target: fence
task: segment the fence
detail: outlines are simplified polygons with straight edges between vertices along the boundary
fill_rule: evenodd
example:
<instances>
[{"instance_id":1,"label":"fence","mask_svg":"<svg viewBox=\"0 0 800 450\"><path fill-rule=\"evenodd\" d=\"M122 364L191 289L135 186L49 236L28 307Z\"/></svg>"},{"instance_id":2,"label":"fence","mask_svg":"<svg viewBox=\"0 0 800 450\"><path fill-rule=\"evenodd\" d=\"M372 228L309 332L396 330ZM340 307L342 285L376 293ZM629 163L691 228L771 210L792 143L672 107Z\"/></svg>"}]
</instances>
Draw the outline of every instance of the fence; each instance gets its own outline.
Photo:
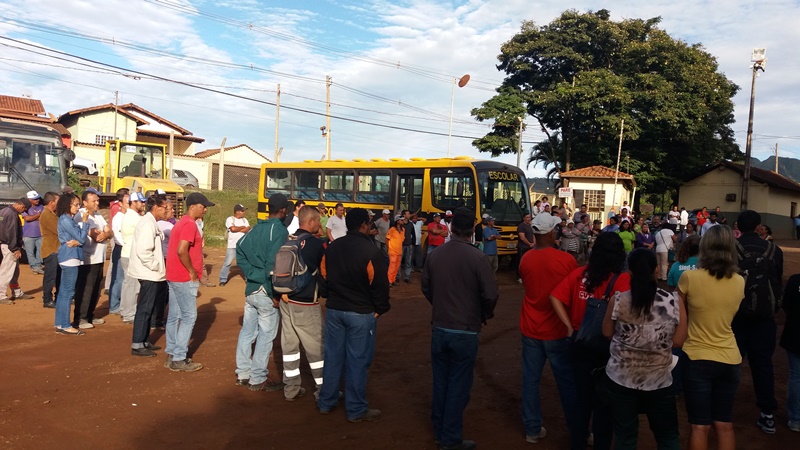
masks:
<instances>
[{"instance_id":1,"label":"fence","mask_svg":"<svg viewBox=\"0 0 800 450\"><path fill-rule=\"evenodd\" d=\"M256 193L258 189L260 172L260 168L254 167L240 166L226 163L224 167L224 190L234 190L251 193ZM211 182L211 189L220 190L219 183L219 164L213 162Z\"/></svg>"}]
</instances>

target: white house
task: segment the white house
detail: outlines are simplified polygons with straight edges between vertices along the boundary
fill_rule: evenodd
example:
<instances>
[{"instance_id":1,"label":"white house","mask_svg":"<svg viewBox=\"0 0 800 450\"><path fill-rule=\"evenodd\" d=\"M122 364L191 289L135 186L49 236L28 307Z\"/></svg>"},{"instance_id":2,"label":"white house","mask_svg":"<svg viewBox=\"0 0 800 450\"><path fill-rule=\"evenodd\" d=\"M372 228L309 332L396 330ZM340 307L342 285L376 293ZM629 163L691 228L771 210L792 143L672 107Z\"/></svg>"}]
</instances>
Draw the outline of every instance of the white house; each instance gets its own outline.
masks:
<instances>
[{"instance_id":1,"label":"white house","mask_svg":"<svg viewBox=\"0 0 800 450\"><path fill-rule=\"evenodd\" d=\"M636 184L632 175L603 166L592 166L560 173L560 178L568 182L569 190L561 190L563 198L550 199L551 204L559 204L563 201L567 201L574 209L582 204L586 204L592 220L597 219L603 220L606 214L613 206L618 213L621 206L626 200L630 205L635 194ZM615 173L617 181L615 185Z\"/></svg>"}]
</instances>

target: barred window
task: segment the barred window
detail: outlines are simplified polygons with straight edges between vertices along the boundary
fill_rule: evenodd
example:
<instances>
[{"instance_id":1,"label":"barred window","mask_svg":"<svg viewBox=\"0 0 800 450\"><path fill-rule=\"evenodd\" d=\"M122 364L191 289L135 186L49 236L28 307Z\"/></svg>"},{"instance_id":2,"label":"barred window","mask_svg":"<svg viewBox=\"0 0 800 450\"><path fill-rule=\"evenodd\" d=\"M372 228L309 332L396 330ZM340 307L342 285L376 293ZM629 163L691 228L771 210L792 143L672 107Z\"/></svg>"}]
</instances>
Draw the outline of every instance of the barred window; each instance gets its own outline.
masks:
<instances>
[{"instance_id":1,"label":"barred window","mask_svg":"<svg viewBox=\"0 0 800 450\"><path fill-rule=\"evenodd\" d=\"M105 145L106 141L108 140L112 140L114 136L104 135L96 135L95 138L95 144L100 145Z\"/></svg>"}]
</instances>

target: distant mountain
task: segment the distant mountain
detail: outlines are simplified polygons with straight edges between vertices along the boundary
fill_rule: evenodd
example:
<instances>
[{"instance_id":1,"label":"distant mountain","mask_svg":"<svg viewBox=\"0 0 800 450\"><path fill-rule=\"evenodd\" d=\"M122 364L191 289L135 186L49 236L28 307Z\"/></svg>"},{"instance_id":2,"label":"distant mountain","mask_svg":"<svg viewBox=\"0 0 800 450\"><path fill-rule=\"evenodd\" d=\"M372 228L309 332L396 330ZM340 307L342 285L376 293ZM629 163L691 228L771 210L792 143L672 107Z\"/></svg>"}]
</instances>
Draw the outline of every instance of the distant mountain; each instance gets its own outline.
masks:
<instances>
[{"instance_id":1,"label":"distant mountain","mask_svg":"<svg viewBox=\"0 0 800 450\"><path fill-rule=\"evenodd\" d=\"M529 188L535 192L539 192L543 193L552 192L556 191L555 184L559 179L555 179L551 181L544 177L539 178L527 178Z\"/></svg>"},{"instance_id":2,"label":"distant mountain","mask_svg":"<svg viewBox=\"0 0 800 450\"><path fill-rule=\"evenodd\" d=\"M800 182L800 159L789 158L779 157L779 174L780 174L796 182ZM764 161L760 161L756 158L751 158L751 165L761 169L773 171L775 170L775 156L771 156Z\"/></svg>"}]
</instances>

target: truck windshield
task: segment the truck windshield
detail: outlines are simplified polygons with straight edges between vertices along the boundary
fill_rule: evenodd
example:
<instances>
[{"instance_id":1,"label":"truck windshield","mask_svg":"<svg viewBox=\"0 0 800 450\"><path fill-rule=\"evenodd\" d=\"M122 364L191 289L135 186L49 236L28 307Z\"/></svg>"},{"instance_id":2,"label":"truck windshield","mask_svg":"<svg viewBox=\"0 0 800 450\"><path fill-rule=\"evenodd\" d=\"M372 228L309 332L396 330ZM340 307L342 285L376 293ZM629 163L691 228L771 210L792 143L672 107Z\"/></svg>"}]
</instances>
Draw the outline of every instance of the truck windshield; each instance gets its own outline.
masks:
<instances>
[{"instance_id":1,"label":"truck windshield","mask_svg":"<svg viewBox=\"0 0 800 450\"><path fill-rule=\"evenodd\" d=\"M490 215L495 218L495 226L516 226L522 221L524 214L530 211L528 192L524 176L513 170L478 170L478 182L480 190L481 213Z\"/></svg>"},{"instance_id":2,"label":"truck windshield","mask_svg":"<svg viewBox=\"0 0 800 450\"><path fill-rule=\"evenodd\" d=\"M162 147L158 146L152 146L128 144L122 144L119 154L118 173L119 178L128 177L162 178L163 171L164 157Z\"/></svg>"},{"instance_id":3,"label":"truck windshield","mask_svg":"<svg viewBox=\"0 0 800 450\"><path fill-rule=\"evenodd\" d=\"M16 139L0 136L0 188L3 192L2 197L6 199L21 198L27 191L36 190L42 193L49 191L60 192L62 182L61 159L59 155L59 149L54 148L52 144Z\"/></svg>"}]
</instances>

